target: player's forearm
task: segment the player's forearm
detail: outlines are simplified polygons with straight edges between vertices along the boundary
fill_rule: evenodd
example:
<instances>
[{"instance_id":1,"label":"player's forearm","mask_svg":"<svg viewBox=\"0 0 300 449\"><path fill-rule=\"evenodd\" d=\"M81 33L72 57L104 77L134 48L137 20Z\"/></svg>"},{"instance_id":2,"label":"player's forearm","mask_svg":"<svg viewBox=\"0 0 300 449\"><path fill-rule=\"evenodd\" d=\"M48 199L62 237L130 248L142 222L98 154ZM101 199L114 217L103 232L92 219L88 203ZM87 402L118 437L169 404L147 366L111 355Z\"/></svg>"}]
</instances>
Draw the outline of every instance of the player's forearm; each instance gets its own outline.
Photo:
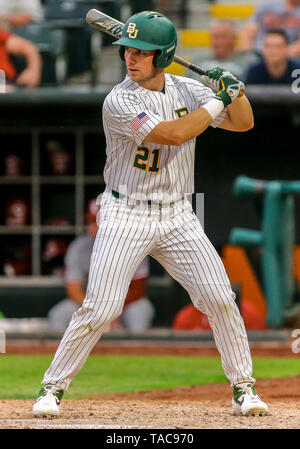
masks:
<instances>
[{"instance_id":1,"label":"player's forearm","mask_svg":"<svg viewBox=\"0 0 300 449\"><path fill-rule=\"evenodd\" d=\"M245 95L241 97L236 99L233 103L228 106L227 110L227 114L224 120L220 126L220 128L232 131L239 132L244 132L250 130L254 125L254 119L252 109L249 101Z\"/></svg>"},{"instance_id":2,"label":"player's forearm","mask_svg":"<svg viewBox=\"0 0 300 449\"><path fill-rule=\"evenodd\" d=\"M205 109L201 108L178 119L169 121L164 121L157 125L151 133L147 137L145 141L158 144L171 145L179 146L204 132L213 121L211 116Z\"/></svg>"}]
</instances>

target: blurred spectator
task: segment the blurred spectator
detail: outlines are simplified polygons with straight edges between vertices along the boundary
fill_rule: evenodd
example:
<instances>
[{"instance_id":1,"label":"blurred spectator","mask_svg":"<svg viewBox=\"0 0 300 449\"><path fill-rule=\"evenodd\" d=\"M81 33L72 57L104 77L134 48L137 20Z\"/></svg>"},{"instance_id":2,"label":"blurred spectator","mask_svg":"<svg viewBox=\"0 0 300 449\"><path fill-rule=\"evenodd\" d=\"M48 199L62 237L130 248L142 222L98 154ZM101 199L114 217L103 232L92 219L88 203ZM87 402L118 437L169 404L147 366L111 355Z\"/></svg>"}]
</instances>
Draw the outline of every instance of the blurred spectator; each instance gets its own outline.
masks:
<instances>
[{"instance_id":1,"label":"blurred spectator","mask_svg":"<svg viewBox=\"0 0 300 449\"><path fill-rule=\"evenodd\" d=\"M46 144L46 149L48 153L49 163L50 169L50 173L54 175L71 175L72 156L62 145L59 141L53 140L49 140Z\"/></svg>"},{"instance_id":2,"label":"blurred spectator","mask_svg":"<svg viewBox=\"0 0 300 449\"><path fill-rule=\"evenodd\" d=\"M25 226L30 225L31 221L31 213L29 201L23 197L14 197L7 199L5 207L5 225L14 227L19 226Z\"/></svg>"},{"instance_id":3,"label":"blurred spectator","mask_svg":"<svg viewBox=\"0 0 300 449\"><path fill-rule=\"evenodd\" d=\"M241 79L243 74L248 66L259 59L258 56L253 53L245 53L237 52L236 48L237 42L237 34L236 25L231 20L216 20L211 23L210 29L211 39L211 48L209 54L199 54L192 62L204 69L211 69L217 67L221 67L229 71L238 78ZM188 76L199 80L199 76L195 75L190 75Z\"/></svg>"},{"instance_id":4,"label":"blurred spectator","mask_svg":"<svg viewBox=\"0 0 300 449\"><path fill-rule=\"evenodd\" d=\"M300 69L300 62L294 61L289 58L288 43L286 33L282 30L277 30L273 29L266 32L263 39L263 46L262 48L263 60L250 66L247 72L245 80L247 84L292 84L295 79L292 72L296 69Z\"/></svg>"},{"instance_id":5,"label":"blurred spectator","mask_svg":"<svg viewBox=\"0 0 300 449\"><path fill-rule=\"evenodd\" d=\"M42 258L42 264L43 274L47 275L60 276L64 276L64 257L66 253L68 246L68 242L63 238L50 238L46 243L43 251Z\"/></svg>"},{"instance_id":6,"label":"blurred spectator","mask_svg":"<svg viewBox=\"0 0 300 449\"><path fill-rule=\"evenodd\" d=\"M247 52L254 50L258 52L262 52L263 38L265 32L273 28L280 28L285 30L287 34L289 43L288 50L288 56L293 57L300 56L300 0L271 0L273 1L264 2L259 6L253 18L244 28L243 32L241 33L240 46L240 50Z\"/></svg>"},{"instance_id":7,"label":"blurred spectator","mask_svg":"<svg viewBox=\"0 0 300 449\"><path fill-rule=\"evenodd\" d=\"M32 88L39 85L41 77L41 58L39 52L35 46L29 41L13 34L0 29L0 69L5 72L7 84L10 84ZM26 67L19 75L17 72L9 56L11 55L21 56L25 58L26 63Z\"/></svg>"},{"instance_id":8,"label":"blurred spectator","mask_svg":"<svg viewBox=\"0 0 300 449\"><path fill-rule=\"evenodd\" d=\"M7 154L4 159L5 170L4 174L7 176L21 176L26 174L25 166L23 158L18 154L13 152Z\"/></svg>"},{"instance_id":9,"label":"blurred spectator","mask_svg":"<svg viewBox=\"0 0 300 449\"><path fill-rule=\"evenodd\" d=\"M96 200L91 200L85 218L87 225L87 233L74 239L69 246L65 258L65 279L68 298L63 300L54 306L48 313L49 322L52 328L56 330L65 330L74 312L82 305L87 287L89 267L95 238L97 233L98 227L96 219L99 209ZM146 291L146 281L149 274L149 262L147 257L140 265L134 275L128 291L123 312L120 318L111 324L111 328L116 327L120 325L133 331L140 331L150 327L154 314L154 309L152 304L149 299L145 297Z\"/></svg>"},{"instance_id":10,"label":"blurred spectator","mask_svg":"<svg viewBox=\"0 0 300 449\"><path fill-rule=\"evenodd\" d=\"M13 28L20 26L25 26L33 22L37 22L43 20L43 9L40 0L0 0L0 27L6 30L13 30Z\"/></svg>"},{"instance_id":11,"label":"blurred spectator","mask_svg":"<svg viewBox=\"0 0 300 449\"><path fill-rule=\"evenodd\" d=\"M28 275L32 274L31 269L32 262L31 261L31 246L27 244L20 244L18 247L11 244L3 249L4 258L3 258L1 270L3 274L10 277L24 275Z\"/></svg>"}]
</instances>

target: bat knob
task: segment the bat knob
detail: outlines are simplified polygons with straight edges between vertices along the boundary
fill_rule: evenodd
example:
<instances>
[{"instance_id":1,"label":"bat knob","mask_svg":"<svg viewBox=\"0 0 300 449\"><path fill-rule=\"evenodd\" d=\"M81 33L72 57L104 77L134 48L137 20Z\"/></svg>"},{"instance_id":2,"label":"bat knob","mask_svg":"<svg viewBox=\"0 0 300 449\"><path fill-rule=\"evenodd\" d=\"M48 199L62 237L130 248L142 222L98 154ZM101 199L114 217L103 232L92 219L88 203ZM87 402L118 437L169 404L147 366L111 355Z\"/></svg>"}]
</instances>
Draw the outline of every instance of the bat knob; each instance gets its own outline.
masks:
<instances>
[{"instance_id":1,"label":"bat knob","mask_svg":"<svg viewBox=\"0 0 300 449\"><path fill-rule=\"evenodd\" d=\"M238 98L242 97L245 93L245 88L242 88L239 93L238 96Z\"/></svg>"}]
</instances>

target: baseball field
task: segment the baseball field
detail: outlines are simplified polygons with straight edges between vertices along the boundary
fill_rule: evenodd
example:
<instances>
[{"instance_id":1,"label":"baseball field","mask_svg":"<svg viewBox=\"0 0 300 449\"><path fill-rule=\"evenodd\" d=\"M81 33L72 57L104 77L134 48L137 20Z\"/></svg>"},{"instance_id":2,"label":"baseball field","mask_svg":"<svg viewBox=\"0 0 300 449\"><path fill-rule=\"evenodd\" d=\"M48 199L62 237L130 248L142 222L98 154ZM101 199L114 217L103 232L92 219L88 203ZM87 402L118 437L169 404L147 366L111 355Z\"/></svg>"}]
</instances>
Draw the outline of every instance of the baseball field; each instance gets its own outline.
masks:
<instances>
[{"instance_id":1,"label":"baseball field","mask_svg":"<svg viewBox=\"0 0 300 449\"><path fill-rule=\"evenodd\" d=\"M114 428L159 429L299 429L300 383L300 372L299 355L293 353L289 344L271 343L266 346L257 344L251 347L257 391L262 399L267 402L272 414L264 417L243 417L234 415L231 406L232 390L224 375L219 356L214 346L150 344L124 346L117 343L103 342L96 346L82 369L72 382L62 401L60 417L52 419L43 419L32 417L32 405L38 392L43 374L50 364L56 348L55 343L44 343L40 345L8 344L6 354L1 354L0 393L0 415L1 429L109 429Z\"/></svg>"}]
</instances>

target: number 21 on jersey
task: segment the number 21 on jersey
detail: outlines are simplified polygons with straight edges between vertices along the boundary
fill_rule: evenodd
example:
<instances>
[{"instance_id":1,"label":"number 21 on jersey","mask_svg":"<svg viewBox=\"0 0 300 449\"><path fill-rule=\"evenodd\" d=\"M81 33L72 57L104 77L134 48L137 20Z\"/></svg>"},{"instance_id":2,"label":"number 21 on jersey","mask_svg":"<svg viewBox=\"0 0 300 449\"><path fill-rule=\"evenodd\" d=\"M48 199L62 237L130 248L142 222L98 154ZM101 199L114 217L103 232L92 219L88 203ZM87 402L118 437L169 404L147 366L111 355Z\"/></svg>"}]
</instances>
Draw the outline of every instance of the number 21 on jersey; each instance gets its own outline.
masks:
<instances>
[{"instance_id":1,"label":"number 21 on jersey","mask_svg":"<svg viewBox=\"0 0 300 449\"><path fill-rule=\"evenodd\" d=\"M137 153L136 153L133 165L135 168L152 173L158 173L160 169L159 170L160 149L156 148L156 149L151 150L147 147L142 146L137 148Z\"/></svg>"}]
</instances>

